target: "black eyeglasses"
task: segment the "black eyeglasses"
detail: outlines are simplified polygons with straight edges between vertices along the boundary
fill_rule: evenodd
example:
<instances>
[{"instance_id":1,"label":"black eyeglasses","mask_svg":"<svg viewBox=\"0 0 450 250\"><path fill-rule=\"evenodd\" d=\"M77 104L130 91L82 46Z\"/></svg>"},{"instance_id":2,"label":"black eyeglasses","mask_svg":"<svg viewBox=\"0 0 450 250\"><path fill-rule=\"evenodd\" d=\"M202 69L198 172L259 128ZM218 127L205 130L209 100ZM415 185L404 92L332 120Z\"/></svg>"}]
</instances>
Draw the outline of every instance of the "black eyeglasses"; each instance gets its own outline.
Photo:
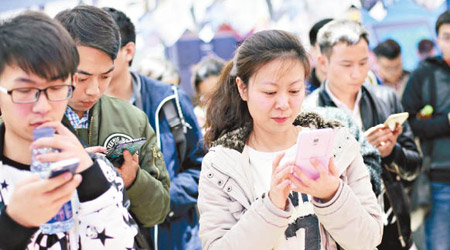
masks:
<instances>
[{"instance_id":1,"label":"black eyeglasses","mask_svg":"<svg viewBox=\"0 0 450 250\"><path fill-rule=\"evenodd\" d=\"M0 86L0 92L10 95L13 103L21 104L25 104L37 102L41 93L44 92L46 96L49 101L61 101L69 99L72 97L74 88L76 88L72 85L54 85L56 86L51 86L44 89L34 88L17 88L9 90Z\"/></svg>"}]
</instances>

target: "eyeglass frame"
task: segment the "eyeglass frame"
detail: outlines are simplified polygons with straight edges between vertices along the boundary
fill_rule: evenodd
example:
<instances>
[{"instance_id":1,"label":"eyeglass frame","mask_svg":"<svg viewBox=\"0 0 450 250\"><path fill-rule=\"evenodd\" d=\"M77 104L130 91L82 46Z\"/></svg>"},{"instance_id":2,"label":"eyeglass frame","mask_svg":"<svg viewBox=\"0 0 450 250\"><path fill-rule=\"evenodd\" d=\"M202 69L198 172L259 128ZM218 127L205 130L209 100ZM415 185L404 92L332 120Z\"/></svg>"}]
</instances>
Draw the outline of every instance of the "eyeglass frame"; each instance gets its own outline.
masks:
<instances>
[{"instance_id":1,"label":"eyeglass frame","mask_svg":"<svg viewBox=\"0 0 450 250\"><path fill-rule=\"evenodd\" d=\"M33 87L25 88L16 88L9 90L1 86L0 87L0 92L10 95L11 99L12 102L18 104L25 104L36 103L39 99L41 92L45 92L44 93L48 101L63 101L72 98L75 87L74 85L61 84L59 85L49 86L49 87L42 89ZM35 100L28 102L17 102L13 100L12 94L14 90L18 90L20 89L34 89L38 91L36 97L35 95ZM54 87L58 87L61 86L66 86L70 87L66 98L57 100L51 100L48 95L47 90L50 88Z\"/></svg>"}]
</instances>

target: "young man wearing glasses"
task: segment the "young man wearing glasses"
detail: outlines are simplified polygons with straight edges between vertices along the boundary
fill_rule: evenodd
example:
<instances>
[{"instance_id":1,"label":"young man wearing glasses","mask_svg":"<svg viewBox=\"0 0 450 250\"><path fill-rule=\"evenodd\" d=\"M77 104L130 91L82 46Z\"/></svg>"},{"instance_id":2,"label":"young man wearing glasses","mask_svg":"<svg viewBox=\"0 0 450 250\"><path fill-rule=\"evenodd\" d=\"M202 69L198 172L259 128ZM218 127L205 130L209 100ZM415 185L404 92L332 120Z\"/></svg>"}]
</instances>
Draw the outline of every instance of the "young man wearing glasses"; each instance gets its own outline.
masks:
<instances>
[{"instance_id":1,"label":"young man wearing glasses","mask_svg":"<svg viewBox=\"0 0 450 250\"><path fill-rule=\"evenodd\" d=\"M134 238L138 229L122 204L123 183L119 175L115 173L112 165L101 157L86 152L76 136L60 123L68 101L72 97L79 58L75 44L63 27L45 15L35 12L29 12L0 24L0 92L0 103L3 121L0 127L0 249L125 249L134 247ZM58 148L59 152L41 155L39 160L43 162L54 162L75 158L79 159L79 165L74 176L69 172L50 179L42 179L30 172L31 150L42 147ZM74 225L67 233L44 234L38 227L54 217L63 204L70 200L72 201ZM57 134L51 138L42 138L33 142L33 130L39 127L53 127Z\"/></svg>"},{"instance_id":2,"label":"young man wearing glasses","mask_svg":"<svg viewBox=\"0 0 450 250\"><path fill-rule=\"evenodd\" d=\"M103 146L109 151L117 143L145 137L147 141L133 156L126 149L123 153L124 163L115 164L124 181L131 202L130 209L139 223L145 226L151 226L163 222L169 211L169 188L170 182L169 177L162 154L156 142L156 137L145 113L132 105L121 100L103 94L110 82L115 60L120 47L120 34L117 26L109 14L97 7L81 5L69 10L62 11L55 17L66 29L75 41L80 58L80 63L77 69L78 82L72 98L69 101L63 123L79 136L87 147Z\"/></svg>"}]
</instances>

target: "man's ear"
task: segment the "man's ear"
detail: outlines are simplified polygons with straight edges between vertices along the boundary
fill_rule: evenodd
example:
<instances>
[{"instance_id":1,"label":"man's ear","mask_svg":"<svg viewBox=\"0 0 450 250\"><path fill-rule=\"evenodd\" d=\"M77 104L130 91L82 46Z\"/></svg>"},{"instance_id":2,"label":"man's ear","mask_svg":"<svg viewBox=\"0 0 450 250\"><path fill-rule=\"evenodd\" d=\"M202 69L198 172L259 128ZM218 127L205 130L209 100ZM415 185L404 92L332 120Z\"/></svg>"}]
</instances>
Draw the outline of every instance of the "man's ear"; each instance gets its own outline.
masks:
<instances>
[{"instance_id":1,"label":"man's ear","mask_svg":"<svg viewBox=\"0 0 450 250\"><path fill-rule=\"evenodd\" d=\"M237 77L236 80L236 82L240 96L243 101L247 101L248 97L248 89L247 87L240 77Z\"/></svg>"},{"instance_id":2,"label":"man's ear","mask_svg":"<svg viewBox=\"0 0 450 250\"><path fill-rule=\"evenodd\" d=\"M127 44L122 47L123 50L125 54L126 60L128 63L132 61L134 57L136 49L136 46L134 42L128 42Z\"/></svg>"},{"instance_id":3,"label":"man's ear","mask_svg":"<svg viewBox=\"0 0 450 250\"><path fill-rule=\"evenodd\" d=\"M75 73L73 76L73 80L72 85L76 87L78 82L78 73Z\"/></svg>"},{"instance_id":4,"label":"man's ear","mask_svg":"<svg viewBox=\"0 0 450 250\"><path fill-rule=\"evenodd\" d=\"M320 68L321 68L324 73L327 73L328 71L329 62L329 58L325 55L321 53L317 58L318 64Z\"/></svg>"}]
</instances>

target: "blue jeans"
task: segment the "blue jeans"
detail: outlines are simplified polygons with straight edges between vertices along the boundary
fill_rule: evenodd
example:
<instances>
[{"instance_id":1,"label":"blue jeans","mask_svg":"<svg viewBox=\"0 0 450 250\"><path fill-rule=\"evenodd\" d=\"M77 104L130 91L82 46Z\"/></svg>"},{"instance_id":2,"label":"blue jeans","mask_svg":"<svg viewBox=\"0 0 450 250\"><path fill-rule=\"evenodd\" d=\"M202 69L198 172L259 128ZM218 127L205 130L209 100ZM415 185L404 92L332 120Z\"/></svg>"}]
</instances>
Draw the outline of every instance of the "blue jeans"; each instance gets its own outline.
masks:
<instances>
[{"instance_id":1,"label":"blue jeans","mask_svg":"<svg viewBox=\"0 0 450 250\"><path fill-rule=\"evenodd\" d=\"M431 183L432 193L432 208L429 216L426 221L426 241L428 250L450 250L450 184L446 184L442 183L433 182Z\"/></svg>"}]
</instances>

